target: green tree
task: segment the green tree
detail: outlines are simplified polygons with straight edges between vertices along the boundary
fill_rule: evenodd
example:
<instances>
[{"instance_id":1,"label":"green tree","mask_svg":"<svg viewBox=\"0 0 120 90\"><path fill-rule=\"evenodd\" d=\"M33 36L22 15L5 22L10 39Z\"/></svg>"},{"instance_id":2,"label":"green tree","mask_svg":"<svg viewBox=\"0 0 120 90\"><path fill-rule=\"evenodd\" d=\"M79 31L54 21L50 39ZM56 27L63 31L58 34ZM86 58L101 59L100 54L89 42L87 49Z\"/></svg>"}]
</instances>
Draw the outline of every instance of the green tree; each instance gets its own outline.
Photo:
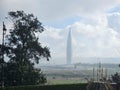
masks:
<instances>
[{"instance_id":1,"label":"green tree","mask_svg":"<svg viewBox=\"0 0 120 90\"><path fill-rule=\"evenodd\" d=\"M45 76L40 69L36 69L34 66L34 64L38 64L40 59L42 58L46 58L48 61L50 57L50 52L48 47L42 47L41 42L40 44L38 37L35 35L44 31L44 27L42 26L41 22L39 22L37 18L32 14L27 14L22 11L17 11L15 12L9 12L9 17L11 21L12 19L13 24L13 28L11 30L10 28L10 33L6 38L7 41L5 46L9 48L6 51L7 56L9 57L9 62L8 60L7 65L5 69L6 73L5 80L6 81L5 84L8 85L31 85L35 84L44 83L46 82L46 78Z\"/></svg>"}]
</instances>

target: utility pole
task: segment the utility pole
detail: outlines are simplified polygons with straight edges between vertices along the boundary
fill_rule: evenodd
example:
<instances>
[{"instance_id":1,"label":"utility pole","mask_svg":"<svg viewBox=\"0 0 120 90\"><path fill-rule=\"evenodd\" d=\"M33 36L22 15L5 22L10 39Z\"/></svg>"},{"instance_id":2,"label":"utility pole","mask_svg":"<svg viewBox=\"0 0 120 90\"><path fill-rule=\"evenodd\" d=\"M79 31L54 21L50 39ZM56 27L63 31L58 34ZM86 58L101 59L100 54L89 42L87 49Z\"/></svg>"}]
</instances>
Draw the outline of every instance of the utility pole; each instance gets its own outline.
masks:
<instances>
[{"instance_id":1,"label":"utility pole","mask_svg":"<svg viewBox=\"0 0 120 90\"><path fill-rule=\"evenodd\" d=\"M99 79L99 72L98 74L99 70L97 67L97 82Z\"/></svg>"},{"instance_id":2,"label":"utility pole","mask_svg":"<svg viewBox=\"0 0 120 90\"><path fill-rule=\"evenodd\" d=\"M107 74L108 71L106 67L105 71L105 75L106 81L108 79Z\"/></svg>"},{"instance_id":3,"label":"utility pole","mask_svg":"<svg viewBox=\"0 0 120 90\"><path fill-rule=\"evenodd\" d=\"M95 77L94 79L95 75L95 68L93 66L93 81L95 81Z\"/></svg>"},{"instance_id":4,"label":"utility pole","mask_svg":"<svg viewBox=\"0 0 120 90\"><path fill-rule=\"evenodd\" d=\"M5 64L4 57L4 46L5 48L4 44L4 40L6 32L6 28L4 22L3 23L3 32L2 36L3 34L2 41L2 90L4 90L4 62Z\"/></svg>"}]
</instances>

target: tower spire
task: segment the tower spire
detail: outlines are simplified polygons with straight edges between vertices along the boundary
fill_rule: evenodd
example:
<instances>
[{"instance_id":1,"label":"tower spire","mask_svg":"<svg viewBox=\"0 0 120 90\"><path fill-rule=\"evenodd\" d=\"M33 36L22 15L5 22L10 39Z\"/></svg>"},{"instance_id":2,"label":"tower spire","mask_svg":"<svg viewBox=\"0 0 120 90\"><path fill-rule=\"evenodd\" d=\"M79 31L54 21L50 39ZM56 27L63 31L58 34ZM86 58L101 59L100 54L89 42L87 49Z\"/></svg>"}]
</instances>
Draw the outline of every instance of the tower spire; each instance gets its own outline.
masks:
<instances>
[{"instance_id":1,"label":"tower spire","mask_svg":"<svg viewBox=\"0 0 120 90\"><path fill-rule=\"evenodd\" d=\"M71 33L71 29L69 29L67 41L67 50L66 54L67 58L67 64L71 64L72 58L72 42Z\"/></svg>"}]
</instances>

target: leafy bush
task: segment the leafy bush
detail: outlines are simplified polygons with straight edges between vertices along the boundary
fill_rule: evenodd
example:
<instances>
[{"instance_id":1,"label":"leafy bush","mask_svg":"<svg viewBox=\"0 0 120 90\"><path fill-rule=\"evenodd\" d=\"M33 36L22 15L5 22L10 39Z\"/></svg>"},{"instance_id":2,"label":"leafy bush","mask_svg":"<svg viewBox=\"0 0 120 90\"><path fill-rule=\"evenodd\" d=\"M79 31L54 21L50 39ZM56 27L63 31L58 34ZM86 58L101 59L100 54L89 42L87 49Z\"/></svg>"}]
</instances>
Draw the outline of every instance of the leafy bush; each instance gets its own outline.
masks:
<instances>
[{"instance_id":1,"label":"leafy bush","mask_svg":"<svg viewBox=\"0 0 120 90\"><path fill-rule=\"evenodd\" d=\"M5 87L5 89L3 90L86 90L86 88L87 84L67 84L65 85L49 85L37 86L33 85L35 86L25 86L11 87ZM2 90L2 88L0 88L0 90Z\"/></svg>"}]
</instances>

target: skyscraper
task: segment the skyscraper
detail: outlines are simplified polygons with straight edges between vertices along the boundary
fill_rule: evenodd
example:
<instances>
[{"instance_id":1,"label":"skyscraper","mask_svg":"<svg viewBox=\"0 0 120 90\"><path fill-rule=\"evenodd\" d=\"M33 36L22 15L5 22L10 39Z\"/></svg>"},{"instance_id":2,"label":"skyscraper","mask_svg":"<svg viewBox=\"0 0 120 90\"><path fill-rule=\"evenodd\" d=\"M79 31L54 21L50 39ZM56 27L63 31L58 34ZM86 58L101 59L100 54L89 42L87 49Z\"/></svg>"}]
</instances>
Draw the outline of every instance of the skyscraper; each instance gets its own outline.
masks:
<instances>
[{"instance_id":1,"label":"skyscraper","mask_svg":"<svg viewBox=\"0 0 120 90\"><path fill-rule=\"evenodd\" d=\"M67 43L67 47L66 54L67 64L71 64L72 58L72 43L71 32L71 28L68 33Z\"/></svg>"}]
</instances>

